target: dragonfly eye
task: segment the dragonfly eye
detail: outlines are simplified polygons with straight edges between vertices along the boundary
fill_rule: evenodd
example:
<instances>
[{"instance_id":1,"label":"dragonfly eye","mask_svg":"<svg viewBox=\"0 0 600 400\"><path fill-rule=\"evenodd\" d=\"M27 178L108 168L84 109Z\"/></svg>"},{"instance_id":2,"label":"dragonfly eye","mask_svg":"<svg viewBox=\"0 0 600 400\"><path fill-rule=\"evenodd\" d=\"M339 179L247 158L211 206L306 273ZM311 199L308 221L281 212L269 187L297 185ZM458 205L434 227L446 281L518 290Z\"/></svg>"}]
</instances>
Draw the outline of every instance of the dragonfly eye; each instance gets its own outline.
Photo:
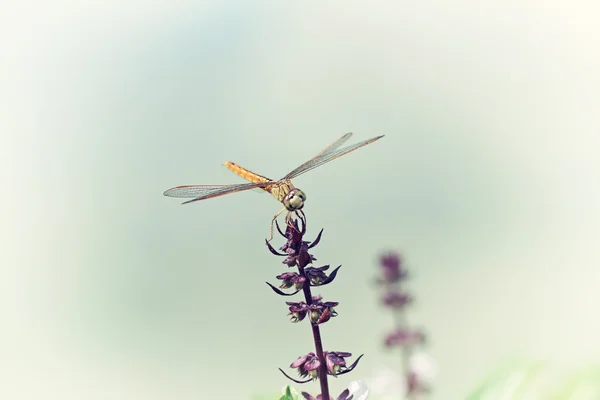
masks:
<instances>
[{"instance_id":1,"label":"dragonfly eye","mask_svg":"<svg viewBox=\"0 0 600 400\"><path fill-rule=\"evenodd\" d=\"M284 198L283 203L287 210L292 211L300 210L303 206L306 199L305 193L299 189L295 188L290 190Z\"/></svg>"}]
</instances>

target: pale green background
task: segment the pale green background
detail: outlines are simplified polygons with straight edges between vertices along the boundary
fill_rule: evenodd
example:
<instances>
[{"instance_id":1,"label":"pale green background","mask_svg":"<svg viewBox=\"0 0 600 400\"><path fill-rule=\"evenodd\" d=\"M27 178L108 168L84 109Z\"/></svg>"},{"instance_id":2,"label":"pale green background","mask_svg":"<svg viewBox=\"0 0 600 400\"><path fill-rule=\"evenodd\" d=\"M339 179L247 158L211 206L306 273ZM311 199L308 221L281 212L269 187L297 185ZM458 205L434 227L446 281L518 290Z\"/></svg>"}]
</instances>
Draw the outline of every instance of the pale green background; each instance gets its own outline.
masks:
<instances>
[{"instance_id":1,"label":"pale green background","mask_svg":"<svg viewBox=\"0 0 600 400\"><path fill-rule=\"evenodd\" d=\"M426 328L440 369L434 399L458 399L496 367L511 358L549 359L563 366L583 366L600 360L598 233L600 223L598 177L600 64L597 2L521 1L380 1L174 2L170 1L72 2L64 1L4 4L0 13L0 128L2 241L0 399L246 399L257 393L277 392L287 381L276 371L312 349L308 326L287 323L284 302L263 283L285 269L263 246L270 218L280 206L266 195L249 192L187 206L161 195L165 189L179 184L240 182L220 164L228 159L277 179L344 133L352 130L357 141L385 133L385 139L295 180L308 194L309 238L325 227L323 242L315 251L319 262L344 265L335 284L318 290L329 300L340 301L339 316L323 328L325 348L367 354L356 372L332 383L336 391L395 359L383 356L379 342L392 319L378 308L372 281L376 256L384 249L401 249L414 276L409 288L418 298L409 320ZM316 394L316 384L304 388Z\"/></svg>"}]
</instances>

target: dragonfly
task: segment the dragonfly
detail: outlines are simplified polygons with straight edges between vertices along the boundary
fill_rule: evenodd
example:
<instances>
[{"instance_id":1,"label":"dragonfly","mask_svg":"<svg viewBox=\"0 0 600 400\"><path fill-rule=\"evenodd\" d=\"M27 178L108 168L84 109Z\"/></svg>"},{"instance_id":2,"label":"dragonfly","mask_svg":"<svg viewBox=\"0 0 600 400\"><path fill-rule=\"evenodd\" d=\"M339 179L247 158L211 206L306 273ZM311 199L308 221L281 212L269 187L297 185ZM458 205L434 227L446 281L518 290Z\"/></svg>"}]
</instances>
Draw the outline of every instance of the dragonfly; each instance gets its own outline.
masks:
<instances>
[{"instance_id":1,"label":"dragonfly","mask_svg":"<svg viewBox=\"0 0 600 400\"><path fill-rule=\"evenodd\" d=\"M271 222L271 235L269 241L273 239L273 225L279 215L287 209L286 222L289 226L292 213L298 213L304 206L307 196L302 190L294 186L291 180L305 173L353 151L381 139L384 135L379 136L350 145L342 147L353 134L347 133L335 141L315 156L290 172L279 180L273 180L258 174L230 161L226 161L223 165L236 174L250 182L250 183L219 185L189 185L173 187L164 192L164 196L176 198L188 198L192 199L181 203L186 204L198 201L253 189L259 189L269 193L284 206L273 218Z\"/></svg>"}]
</instances>

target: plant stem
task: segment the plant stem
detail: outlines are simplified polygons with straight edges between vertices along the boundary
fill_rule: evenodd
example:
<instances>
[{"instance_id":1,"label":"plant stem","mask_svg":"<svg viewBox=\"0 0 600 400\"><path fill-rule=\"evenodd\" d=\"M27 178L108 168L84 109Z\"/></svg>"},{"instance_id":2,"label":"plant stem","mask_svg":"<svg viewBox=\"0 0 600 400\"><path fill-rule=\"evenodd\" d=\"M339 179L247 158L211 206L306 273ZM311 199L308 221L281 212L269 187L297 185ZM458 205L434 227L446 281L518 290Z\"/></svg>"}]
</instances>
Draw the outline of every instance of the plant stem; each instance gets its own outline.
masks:
<instances>
[{"instance_id":1,"label":"plant stem","mask_svg":"<svg viewBox=\"0 0 600 400\"><path fill-rule=\"evenodd\" d=\"M318 378L320 383L322 399L326 400L330 400L327 376L327 367L325 357L323 351L322 339L321 338L319 326L316 324L311 323L311 327L315 345L316 354L321 364L318 370ZM313 303L312 294L310 288L309 280L307 278L306 283L303 287L303 291L306 303L310 305ZM300 275L306 278L304 268L299 266L299 271Z\"/></svg>"}]
</instances>

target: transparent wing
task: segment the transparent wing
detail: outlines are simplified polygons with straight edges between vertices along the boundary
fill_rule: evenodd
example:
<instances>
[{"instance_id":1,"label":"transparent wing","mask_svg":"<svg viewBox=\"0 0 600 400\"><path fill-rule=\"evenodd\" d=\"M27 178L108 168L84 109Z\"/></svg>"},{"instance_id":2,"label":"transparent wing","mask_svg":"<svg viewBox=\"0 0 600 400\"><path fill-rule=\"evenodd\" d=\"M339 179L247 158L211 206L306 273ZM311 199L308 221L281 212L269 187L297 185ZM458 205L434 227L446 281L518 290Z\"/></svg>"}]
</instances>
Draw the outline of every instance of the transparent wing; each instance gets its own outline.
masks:
<instances>
[{"instance_id":1,"label":"transparent wing","mask_svg":"<svg viewBox=\"0 0 600 400\"><path fill-rule=\"evenodd\" d=\"M335 141L315 156L310 160L298 167L283 178L281 179L285 179L287 178L291 179L291 177L296 176L302 173L303 169L307 164L323 155L333 151L338 148L346 142L354 133L350 132L344 135Z\"/></svg>"},{"instance_id":2,"label":"transparent wing","mask_svg":"<svg viewBox=\"0 0 600 400\"><path fill-rule=\"evenodd\" d=\"M292 179L306 172L342 156L359 148L369 144L383 137L383 135L373 138L339 149L339 147L349 139L352 134L348 133L333 143L314 157L289 173L282 179Z\"/></svg>"},{"instance_id":3,"label":"transparent wing","mask_svg":"<svg viewBox=\"0 0 600 400\"><path fill-rule=\"evenodd\" d=\"M261 188L267 186L269 183L264 183L252 183L223 185L198 185L178 186L168 190L163 193L165 196L177 198L192 198L192 199L181 204L185 204L197 201L220 196L236 192L244 191L256 188Z\"/></svg>"},{"instance_id":4,"label":"transparent wing","mask_svg":"<svg viewBox=\"0 0 600 400\"><path fill-rule=\"evenodd\" d=\"M335 141L316 155L313 159L318 157L322 155L323 154L330 152L338 148L346 142L353 134L354 133L350 132L344 135Z\"/></svg>"}]
</instances>

